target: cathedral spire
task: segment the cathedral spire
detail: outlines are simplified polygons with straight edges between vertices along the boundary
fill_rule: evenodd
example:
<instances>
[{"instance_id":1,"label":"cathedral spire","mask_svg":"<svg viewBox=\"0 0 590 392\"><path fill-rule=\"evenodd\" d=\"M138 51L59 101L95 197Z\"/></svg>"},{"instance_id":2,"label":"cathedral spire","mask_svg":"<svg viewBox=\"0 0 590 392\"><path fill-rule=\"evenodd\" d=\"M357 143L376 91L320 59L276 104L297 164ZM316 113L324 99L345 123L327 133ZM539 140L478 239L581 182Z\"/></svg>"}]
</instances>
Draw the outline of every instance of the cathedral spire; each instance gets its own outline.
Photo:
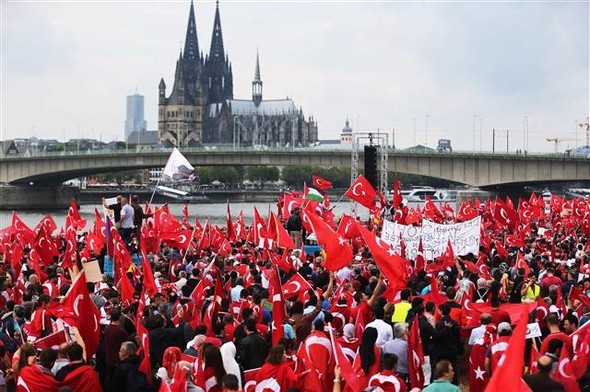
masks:
<instances>
[{"instance_id":1,"label":"cathedral spire","mask_svg":"<svg viewBox=\"0 0 590 392\"><path fill-rule=\"evenodd\" d=\"M216 3L216 9L213 28L212 37L209 56L210 60L219 59L222 61L225 59L225 55L224 50L221 24L220 18L219 5L219 1L217 0Z\"/></svg>"},{"instance_id":2,"label":"cathedral spire","mask_svg":"<svg viewBox=\"0 0 590 392\"><path fill-rule=\"evenodd\" d=\"M184 54L184 59L190 61L197 61L199 58L199 50L197 34L197 30L194 9L194 5L192 0L191 1L189 16L185 41Z\"/></svg>"},{"instance_id":3,"label":"cathedral spire","mask_svg":"<svg viewBox=\"0 0 590 392\"><path fill-rule=\"evenodd\" d=\"M262 101L262 89L263 83L260 76L260 72L259 57L258 50L257 48L256 63L254 79L252 82L252 99L256 107L258 107Z\"/></svg>"},{"instance_id":4,"label":"cathedral spire","mask_svg":"<svg viewBox=\"0 0 590 392\"><path fill-rule=\"evenodd\" d=\"M255 70L254 81L261 81L260 73L259 56L258 50L257 48L256 63Z\"/></svg>"}]
</instances>

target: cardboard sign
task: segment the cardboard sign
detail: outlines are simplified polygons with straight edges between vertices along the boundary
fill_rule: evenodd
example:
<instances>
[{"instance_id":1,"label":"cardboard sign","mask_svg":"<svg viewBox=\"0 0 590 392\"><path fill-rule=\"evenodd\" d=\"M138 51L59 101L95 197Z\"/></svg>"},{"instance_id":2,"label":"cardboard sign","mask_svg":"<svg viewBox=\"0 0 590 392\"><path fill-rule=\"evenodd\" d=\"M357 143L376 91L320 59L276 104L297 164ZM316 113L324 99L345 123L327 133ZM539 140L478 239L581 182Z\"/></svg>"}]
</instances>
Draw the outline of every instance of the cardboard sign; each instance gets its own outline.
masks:
<instances>
[{"instance_id":1,"label":"cardboard sign","mask_svg":"<svg viewBox=\"0 0 590 392\"><path fill-rule=\"evenodd\" d=\"M82 264L85 271L85 274L87 282L94 282L92 283L101 282L102 280L102 273L99 266L98 261L99 260L93 260Z\"/></svg>"}]
</instances>

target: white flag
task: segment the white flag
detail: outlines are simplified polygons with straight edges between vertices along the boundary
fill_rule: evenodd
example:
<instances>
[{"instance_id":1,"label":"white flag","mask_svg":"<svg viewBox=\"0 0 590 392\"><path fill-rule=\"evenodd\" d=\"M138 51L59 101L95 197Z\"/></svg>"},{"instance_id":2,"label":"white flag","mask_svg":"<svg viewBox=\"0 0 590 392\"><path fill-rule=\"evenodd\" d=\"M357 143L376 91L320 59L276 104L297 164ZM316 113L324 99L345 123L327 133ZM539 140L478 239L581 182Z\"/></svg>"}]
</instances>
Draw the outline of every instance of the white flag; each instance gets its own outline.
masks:
<instances>
[{"instance_id":1,"label":"white flag","mask_svg":"<svg viewBox=\"0 0 590 392\"><path fill-rule=\"evenodd\" d=\"M164 181L175 182L189 182L194 181L195 177L195 170L188 160L183 156L179 150L175 147L170 156L165 167L164 168L162 174L162 178Z\"/></svg>"}]
</instances>

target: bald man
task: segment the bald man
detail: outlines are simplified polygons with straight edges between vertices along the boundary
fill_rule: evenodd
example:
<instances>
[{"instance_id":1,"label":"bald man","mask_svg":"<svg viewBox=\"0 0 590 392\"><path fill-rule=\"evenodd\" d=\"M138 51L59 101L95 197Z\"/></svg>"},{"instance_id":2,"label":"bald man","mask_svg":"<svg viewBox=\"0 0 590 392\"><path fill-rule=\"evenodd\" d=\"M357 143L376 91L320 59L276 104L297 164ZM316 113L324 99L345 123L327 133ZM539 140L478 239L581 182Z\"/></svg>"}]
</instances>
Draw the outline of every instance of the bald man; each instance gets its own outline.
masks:
<instances>
[{"instance_id":1,"label":"bald man","mask_svg":"<svg viewBox=\"0 0 590 392\"><path fill-rule=\"evenodd\" d=\"M531 389L536 392L557 392L565 390L563 384L562 384L550 378L554 372L553 365L553 360L548 356L542 355L537 362L538 369L538 373L531 375L524 375L524 380Z\"/></svg>"}]
</instances>

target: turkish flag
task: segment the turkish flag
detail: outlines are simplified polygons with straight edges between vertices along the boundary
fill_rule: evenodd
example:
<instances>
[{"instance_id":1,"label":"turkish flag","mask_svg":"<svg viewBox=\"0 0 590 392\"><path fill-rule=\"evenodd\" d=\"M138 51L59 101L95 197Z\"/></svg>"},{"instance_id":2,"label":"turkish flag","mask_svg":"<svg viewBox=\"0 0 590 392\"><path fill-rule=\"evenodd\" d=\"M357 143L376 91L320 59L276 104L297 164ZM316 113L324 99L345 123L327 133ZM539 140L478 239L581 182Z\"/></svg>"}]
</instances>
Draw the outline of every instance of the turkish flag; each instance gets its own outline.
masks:
<instances>
[{"instance_id":1,"label":"turkish flag","mask_svg":"<svg viewBox=\"0 0 590 392\"><path fill-rule=\"evenodd\" d=\"M435 222L439 223L443 221L444 217L443 215L431 199L427 196L425 196L425 200L423 214L425 217Z\"/></svg>"},{"instance_id":2,"label":"turkish flag","mask_svg":"<svg viewBox=\"0 0 590 392\"><path fill-rule=\"evenodd\" d=\"M353 239L360 236L360 233L357 228L356 221L353 217L349 216L350 215L343 214L338 227L337 232L345 238L348 239Z\"/></svg>"},{"instance_id":3,"label":"turkish flag","mask_svg":"<svg viewBox=\"0 0 590 392\"><path fill-rule=\"evenodd\" d=\"M507 257L508 253L506 249L504 247L498 240L494 240L495 247L498 255L500 258L504 259Z\"/></svg>"},{"instance_id":4,"label":"turkish flag","mask_svg":"<svg viewBox=\"0 0 590 392\"><path fill-rule=\"evenodd\" d=\"M282 286L284 296L287 298L303 293L312 288L310 284L297 272Z\"/></svg>"},{"instance_id":5,"label":"turkish flag","mask_svg":"<svg viewBox=\"0 0 590 392\"><path fill-rule=\"evenodd\" d=\"M143 239L140 242L140 246L142 261L143 282L144 288L145 286L146 291L150 297L154 296L158 291L158 290L153 273L152 269L146 254L145 247Z\"/></svg>"},{"instance_id":6,"label":"turkish flag","mask_svg":"<svg viewBox=\"0 0 590 392\"><path fill-rule=\"evenodd\" d=\"M192 230L180 230L182 231L170 232L164 232L160 233L160 239L164 242L170 244L170 245L181 249L186 250L191 243L193 238L192 235Z\"/></svg>"},{"instance_id":7,"label":"turkish flag","mask_svg":"<svg viewBox=\"0 0 590 392\"><path fill-rule=\"evenodd\" d=\"M397 176L394 179L393 190L392 201L393 207L397 209L401 204L403 200L403 199L400 188L400 184L398 179Z\"/></svg>"},{"instance_id":8,"label":"turkish flag","mask_svg":"<svg viewBox=\"0 0 590 392\"><path fill-rule=\"evenodd\" d=\"M455 265L454 261L455 257L454 251L450 239L448 239L448 241L447 246L445 251L441 256L440 258L442 262L442 266L446 268L447 267L451 267L451 268Z\"/></svg>"},{"instance_id":9,"label":"turkish flag","mask_svg":"<svg viewBox=\"0 0 590 392\"><path fill-rule=\"evenodd\" d=\"M137 335L139 338L140 344L138 352L141 351L143 354L142 359L138 367L139 371L145 374L148 381L151 385L152 374L151 376L150 346L149 332L141 321L142 314L141 316L138 311L137 323L136 321L137 329Z\"/></svg>"},{"instance_id":10,"label":"turkish flag","mask_svg":"<svg viewBox=\"0 0 590 392\"><path fill-rule=\"evenodd\" d=\"M513 229L519 221L519 217L512 207L511 207L499 198L496 198L494 212L494 217L499 224L510 229Z\"/></svg>"},{"instance_id":11,"label":"turkish flag","mask_svg":"<svg viewBox=\"0 0 590 392\"><path fill-rule=\"evenodd\" d=\"M346 382L346 387L351 389L353 392L357 392L361 390L360 380L358 374L353 370L352 364L344 353L341 345L339 341L335 338L334 333L334 329L331 325L329 328L330 334L330 340L333 350L336 364L340 366L341 370L342 376Z\"/></svg>"},{"instance_id":12,"label":"turkish flag","mask_svg":"<svg viewBox=\"0 0 590 392\"><path fill-rule=\"evenodd\" d=\"M511 247L515 247L520 248L524 247L525 243L525 241L517 235L507 234L505 238L505 242L506 246Z\"/></svg>"},{"instance_id":13,"label":"turkish flag","mask_svg":"<svg viewBox=\"0 0 590 392\"><path fill-rule=\"evenodd\" d=\"M485 388L490 380L490 375L485 366L486 354L491 342L489 338L488 339L480 338L473 344L469 359L469 382L470 392L484 392Z\"/></svg>"},{"instance_id":14,"label":"turkish flag","mask_svg":"<svg viewBox=\"0 0 590 392\"><path fill-rule=\"evenodd\" d=\"M168 204L156 209L156 210L153 216L154 218L154 227L157 232L174 232L180 230L182 226L180 222L176 219L172 213L170 213Z\"/></svg>"},{"instance_id":15,"label":"turkish flag","mask_svg":"<svg viewBox=\"0 0 590 392\"><path fill-rule=\"evenodd\" d=\"M524 277L528 277L528 276L530 272L530 268L527 262L522 255L521 252L518 252L517 254L516 267L518 269L524 269L525 273Z\"/></svg>"},{"instance_id":16,"label":"turkish flag","mask_svg":"<svg viewBox=\"0 0 590 392\"><path fill-rule=\"evenodd\" d=\"M311 222L313 230L316 235L317 241L323 248L325 258L323 264L328 271L336 271L348 265L353 257L352 247L345 238L337 233L324 221L316 215L312 213L308 213L304 211L303 213Z\"/></svg>"},{"instance_id":17,"label":"turkish flag","mask_svg":"<svg viewBox=\"0 0 590 392\"><path fill-rule=\"evenodd\" d=\"M287 249L295 249L296 247L291 237L274 212L271 212L271 224L274 225L275 237L274 239L279 247Z\"/></svg>"},{"instance_id":18,"label":"turkish flag","mask_svg":"<svg viewBox=\"0 0 590 392\"><path fill-rule=\"evenodd\" d=\"M79 211L79 208L75 200L71 200L67 215L71 220L77 232L85 228L86 224L86 220L81 218Z\"/></svg>"},{"instance_id":19,"label":"turkish flag","mask_svg":"<svg viewBox=\"0 0 590 392\"><path fill-rule=\"evenodd\" d=\"M307 369L311 370L309 376L305 378L302 386L302 390L309 391L326 391L331 389L332 384L330 376L333 375L333 354L331 342L323 331L313 331L307 337L299 349L298 353L298 357L302 359ZM319 383L315 380L318 375ZM260 375L258 381L260 384Z\"/></svg>"},{"instance_id":20,"label":"turkish flag","mask_svg":"<svg viewBox=\"0 0 590 392\"><path fill-rule=\"evenodd\" d=\"M86 284L85 271L83 270L79 275L66 294L63 304L64 308L74 313L75 318L75 322L73 326L77 328L83 340L86 350L86 357L90 358L97 350L100 338L100 331L99 322L101 317L98 309L91 299L88 292Z\"/></svg>"},{"instance_id":21,"label":"turkish flag","mask_svg":"<svg viewBox=\"0 0 590 392\"><path fill-rule=\"evenodd\" d=\"M35 233L19 218L17 214L13 210L12 216L11 229L11 233L14 238L22 245L26 245L33 241L35 237Z\"/></svg>"},{"instance_id":22,"label":"turkish flag","mask_svg":"<svg viewBox=\"0 0 590 392\"><path fill-rule=\"evenodd\" d=\"M319 189L323 191L333 188L333 184L330 181L318 176L314 175L313 174L313 178L312 182L314 187Z\"/></svg>"},{"instance_id":23,"label":"turkish flag","mask_svg":"<svg viewBox=\"0 0 590 392\"><path fill-rule=\"evenodd\" d=\"M390 284L397 288L406 287L408 279L407 273L409 264L407 260L396 254L395 250L388 244L367 230L364 226L357 224L357 226L379 269L385 276L389 280Z\"/></svg>"},{"instance_id":24,"label":"turkish flag","mask_svg":"<svg viewBox=\"0 0 590 392\"><path fill-rule=\"evenodd\" d=\"M230 204L228 198L227 202L226 221L226 236L228 240L232 242L236 240L236 235L233 222L231 218Z\"/></svg>"},{"instance_id":25,"label":"turkish flag","mask_svg":"<svg viewBox=\"0 0 590 392\"><path fill-rule=\"evenodd\" d=\"M44 228L45 232L50 236L57 228L57 226L53 218L50 214L46 214L38 223L34 230L36 233L40 228Z\"/></svg>"},{"instance_id":26,"label":"turkish flag","mask_svg":"<svg viewBox=\"0 0 590 392\"><path fill-rule=\"evenodd\" d=\"M375 205L376 191L368 181L363 175L359 175L359 176L356 180L345 193L344 196L348 197L353 200L370 209L372 209Z\"/></svg>"},{"instance_id":27,"label":"turkish flag","mask_svg":"<svg viewBox=\"0 0 590 392\"><path fill-rule=\"evenodd\" d=\"M286 318L285 301L283 297L278 267L275 267L269 283L269 289L272 301L272 315L273 319L272 326L272 345L274 346L278 344L280 339L284 336L284 330L283 325Z\"/></svg>"},{"instance_id":28,"label":"turkish flag","mask_svg":"<svg viewBox=\"0 0 590 392\"><path fill-rule=\"evenodd\" d=\"M40 227L34 242L34 249L37 251L45 265L53 264L54 257L59 256L59 252L53 240L46 233L44 227Z\"/></svg>"},{"instance_id":29,"label":"turkish flag","mask_svg":"<svg viewBox=\"0 0 590 392\"><path fill-rule=\"evenodd\" d=\"M508 347L499 362L485 390L487 392L502 392L506 391L506 382L516 383L519 386L514 390L519 391L530 390L522 380L522 376L524 361L525 338L528 320L528 316L530 308L528 304L523 304L523 313L518 322L508 343Z\"/></svg>"},{"instance_id":30,"label":"turkish flag","mask_svg":"<svg viewBox=\"0 0 590 392\"><path fill-rule=\"evenodd\" d=\"M416 274L423 270L425 267L424 249L423 246L422 238L420 236L419 242L418 249L415 260L414 266L414 270Z\"/></svg>"},{"instance_id":31,"label":"turkish flag","mask_svg":"<svg viewBox=\"0 0 590 392\"><path fill-rule=\"evenodd\" d=\"M555 380L563 384L566 392L581 392L575 376L570 358L568 346L564 345L562 349L557 367L557 370L554 375Z\"/></svg>"},{"instance_id":32,"label":"turkish flag","mask_svg":"<svg viewBox=\"0 0 590 392\"><path fill-rule=\"evenodd\" d=\"M289 194L284 194L283 197L284 203L283 201L282 216L283 220L287 220L288 219L290 215L292 210L296 207L300 207L303 205L304 201L302 198L293 196Z\"/></svg>"},{"instance_id":33,"label":"turkish flag","mask_svg":"<svg viewBox=\"0 0 590 392\"><path fill-rule=\"evenodd\" d=\"M492 280L492 278L488 268L485 262L485 256L481 253L476 264L477 270L480 277L482 277L487 280Z\"/></svg>"},{"instance_id":34,"label":"turkish flag","mask_svg":"<svg viewBox=\"0 0 590 392\"><path fill-rule=\"evenodd\" d=\"M71 268L72 264L72 261L76 259L77 245L77 235L74 226L70 224L70 225L66 224L65 233L66 248L63 255L62 260L62 268Z\"/></svg>"},{"instance_id":35,"label":"turkish flag","mask_svg":"<svg viewBox=\"0 0 590 392\"><path fill-rule=\"evenodd\" d=\"M424 382L424 376L422 366L425 362L422 343L420 335L418 315L416 316L409 331L407 340L408 348L408 369L410 374L411 384L412 388L417 388L422 389Z\"/></svg>"},{"instance_id":36,"label":"turkish flag","mask_svg":"<svg viewBox=\"0 0 590 392\"><path fill-rule=\"evenodd\" d=\"M473 219L478 216L478 212L477 210L472 203L470 199L469 199L464 202L461 205L458 211L457 212L457 220L461 222L462 221L467 221Z\"/></svg>"},{"instance_id":37,"label":"turkish flag","mask_svg":"<svg viewBox=\"0 0 590 392\"><path fill-rule=\"evenodd\" d=\"M16 388L16 392L25 392L40 391L55 392L60 388L60 384L53 376L41 371L39 367L35 365L30 366L26 366L21 369L18 374L18 378Z\"/></svg>"}]
</instances>

